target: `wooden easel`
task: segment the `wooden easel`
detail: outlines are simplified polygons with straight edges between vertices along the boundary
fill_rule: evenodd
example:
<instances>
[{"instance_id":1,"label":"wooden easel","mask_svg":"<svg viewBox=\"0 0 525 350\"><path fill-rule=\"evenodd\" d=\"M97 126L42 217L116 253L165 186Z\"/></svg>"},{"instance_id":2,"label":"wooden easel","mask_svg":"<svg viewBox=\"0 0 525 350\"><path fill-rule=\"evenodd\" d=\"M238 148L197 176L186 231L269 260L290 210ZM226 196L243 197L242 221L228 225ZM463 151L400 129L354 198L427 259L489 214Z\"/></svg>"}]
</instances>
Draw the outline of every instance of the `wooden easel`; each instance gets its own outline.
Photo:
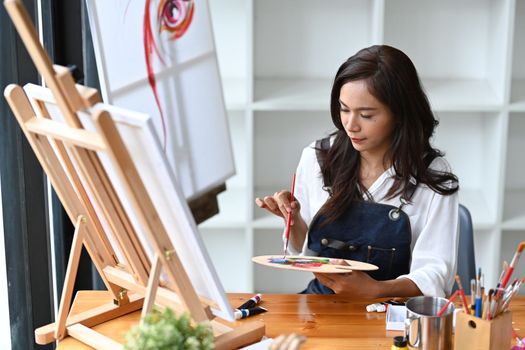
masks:
<instances>
[{"instance_id":1,"label":"wooden easel","mask_svg":"<svg viewBox=\"0 0 525 350\"><path fill-rule=\"evenodd\" d=\"M217 349L231 349L258 341L264 334L264 324L254 321L238 327L215 321L210 309L214 302L203 299L197 294L153 205L154 198L150 197L110 115L105 110L91 113L97 132L85 130L77 115L78 111L86 111L101 99L96 90L75 84L67 68L53 65L39 41L35 30L25 9L19 0L6 0L4 4L31 57L53 95L66 123L61 123L51 119L43 101L34 100L32 105L21 86L10 85L6 88L4 94L19 124L52 184L70 219L76 226L56 322L39 328L35 330L35 341L39 344L46 344L69 335L97 349L121 349L123 345L94 331L91 327L141 308L143 317L156 304L162 307L170 307L178 311L188 311L196 322L211 320L216 338L215 344ZM70 317L69 313L80 254L85 247L113 299L110 303ZM96 153L102 151L108 154L132 201L133 208L146 232L155 252L154 262L150 261ZM117 245L125 261L119 261L110 241L110 236ZM162 269L168 277L168 285L161 285L159 278ZM92 197L103 214L105 226L95 209Z\"/></svg>"}]
</instances>

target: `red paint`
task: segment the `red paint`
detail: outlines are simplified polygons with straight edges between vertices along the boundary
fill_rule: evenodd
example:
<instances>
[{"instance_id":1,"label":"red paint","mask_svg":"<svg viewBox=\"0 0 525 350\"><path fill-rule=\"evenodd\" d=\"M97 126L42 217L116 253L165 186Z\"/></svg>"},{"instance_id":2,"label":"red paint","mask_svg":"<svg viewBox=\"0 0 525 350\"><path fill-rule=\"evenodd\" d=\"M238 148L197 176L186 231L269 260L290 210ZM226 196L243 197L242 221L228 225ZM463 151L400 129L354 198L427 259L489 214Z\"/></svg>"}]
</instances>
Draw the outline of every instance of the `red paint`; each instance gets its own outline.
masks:
<instances>
[{"instance_id":1,"label":"red paint","mask_svg":"<svg viewBox=\"0 0 525 350\"><path fill-rule=\"evenodd\" d=\"M163 139L163 146L164 152L166 149L167 135L165 121L162 108L160 102L156 85L156 81L154 73L153 68L152 58L154 51L158 53L159 58L161 58L155 43L153 35L151 26L150 9L151 0L146 0L144 16L144 24L143 28L144 34L144 48L148 81L153 93L156 104L159 110L162 125Z\"/></svg>"},{"instance_id":2,"label":"red paint","mask_svg":"<svg viewBox=\"0 0 525 350\"><path fill-rule=\"evenodd\" d=\"M159 34L165 30L171 33L170 40L176 40L184 35L192 21L194 12L194 4L193 0L188 1L176 0L164 0L159 3L157 10L157 21L156 26L158 29ZM143 26L143 36L144 50L148 80L150 86L161 118L163 137L163 149L166 150L167 135L165 119L158 93L153 66L154 55L156 55L162 64L165 64L162 56L155 42L151 20L151 13L150 11L152 0L146 0L145 6ZM175 7L178 11L178 17L173 17L173 10Z\"/></svg>"}]
</instances>

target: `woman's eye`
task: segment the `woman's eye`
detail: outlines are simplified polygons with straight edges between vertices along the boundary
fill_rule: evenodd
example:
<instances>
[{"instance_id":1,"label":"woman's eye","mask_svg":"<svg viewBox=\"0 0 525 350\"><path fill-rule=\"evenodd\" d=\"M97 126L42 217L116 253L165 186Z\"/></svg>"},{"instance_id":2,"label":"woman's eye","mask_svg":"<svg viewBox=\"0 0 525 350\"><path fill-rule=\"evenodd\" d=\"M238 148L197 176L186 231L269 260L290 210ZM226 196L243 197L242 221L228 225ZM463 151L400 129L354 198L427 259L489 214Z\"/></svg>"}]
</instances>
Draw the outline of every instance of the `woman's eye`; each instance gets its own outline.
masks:
<instances>
[{"instance_id":1,"label":"woman's eye","mask_svg":"<svg viewBox=\"0 0 525 350\"><path fill-rule=\"evenodd\" d=\"M347 109L341 108L340 111L344 113L348 113L351 112Z\"/></svg>"},{"instance_id":2,"label":"woman's eye","mask_svg":"<svg viewBox=\"0 0 525 350\"><path fill-rule=\"evenodd\" d=\"M365 119L368 119L372 117L371 115L365 115L361 114L361 117Z\"/></svg>"}]
</instances>

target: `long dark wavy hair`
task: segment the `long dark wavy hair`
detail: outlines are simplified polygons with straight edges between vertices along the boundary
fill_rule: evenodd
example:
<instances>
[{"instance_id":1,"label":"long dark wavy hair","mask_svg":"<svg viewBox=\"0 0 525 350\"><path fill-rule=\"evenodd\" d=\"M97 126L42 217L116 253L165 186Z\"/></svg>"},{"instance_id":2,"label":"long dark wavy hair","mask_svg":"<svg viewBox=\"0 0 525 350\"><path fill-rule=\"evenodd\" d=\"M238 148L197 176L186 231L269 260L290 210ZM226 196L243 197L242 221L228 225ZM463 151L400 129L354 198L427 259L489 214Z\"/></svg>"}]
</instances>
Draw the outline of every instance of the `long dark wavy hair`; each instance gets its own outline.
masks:
<instances>
[{"instance_id":1,"label":"long dark wavy hair","mask_svg":"<svg viewBox=\"0 0 525 350\"><path fill-rule=\"evenodd\" d=\"M419 184L425 184L437 193L448 195L458 192L458 178L450 172L439 172L428 168L430 164L436 157L443 156L442 152L430 146L430 139L438 123L431 110L429 101L422 87L415 67L410 58L398 49L384 45L376 45L361 50L341 65L336 74L332 88L330 105L332 121L338 130L334 132L335 138L332 146L327 150L319 149L321 160L321 171L326 185L331 184L331 196L319 211L327 218L326 223L335 220L345 212L352 201L363 200L363 193L368 193L360 180L360 154L354 148L341 122L340 109L340 89L348 82L362 80L366 82L370 93L389 109L394 118L393 137L385 158L391 161L395 171L394 183L386 195L387 199L400 195L407 198L411 177Z\"/></svg>"}]
</instances>

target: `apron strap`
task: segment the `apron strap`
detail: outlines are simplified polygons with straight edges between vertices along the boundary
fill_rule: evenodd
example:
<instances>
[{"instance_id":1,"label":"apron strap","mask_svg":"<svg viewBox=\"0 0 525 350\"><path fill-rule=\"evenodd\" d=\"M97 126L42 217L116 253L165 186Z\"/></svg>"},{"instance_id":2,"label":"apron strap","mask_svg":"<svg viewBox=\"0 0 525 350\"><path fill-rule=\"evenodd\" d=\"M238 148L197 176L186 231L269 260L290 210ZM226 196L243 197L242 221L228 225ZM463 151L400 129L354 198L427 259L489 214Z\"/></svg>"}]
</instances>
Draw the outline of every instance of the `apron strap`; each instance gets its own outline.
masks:
<instances>
[{"instance_id":1,"label":"apron strap","mask_svg":"<svg viewBox=\"0 0 525 350\"><path fill-rule=\"evenodd\" d=\"M393 209L390 210L388 215L391 221L396 221L400 218L400 213L405 205L410 201L417 187L417 184L414 180L414 182L410 181L407 187L407 195L405 196L401 196L400 200L400 204L397 208Z\"/></svg>"}]
</instances>

